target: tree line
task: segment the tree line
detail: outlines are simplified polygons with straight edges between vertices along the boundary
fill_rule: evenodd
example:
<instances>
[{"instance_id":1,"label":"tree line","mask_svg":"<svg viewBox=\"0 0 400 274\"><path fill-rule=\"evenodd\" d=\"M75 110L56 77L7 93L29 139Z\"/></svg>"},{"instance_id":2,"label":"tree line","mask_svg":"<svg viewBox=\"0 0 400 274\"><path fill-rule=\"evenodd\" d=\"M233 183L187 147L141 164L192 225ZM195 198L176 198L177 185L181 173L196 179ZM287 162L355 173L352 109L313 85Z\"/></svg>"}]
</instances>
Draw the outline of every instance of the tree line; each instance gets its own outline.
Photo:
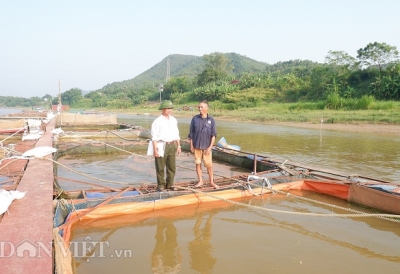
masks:
<instances>
[{"instance_id":1,"label":"tree line","mask_svg":"<svg viewBox=\"0 0 400 274\"><path fill-rule=\"evenodd\" d=\"M343 100L367 100L380 100L387 101L400 99L400 70L399 53L396 47L383 43L373 42L357 51L357 56L353 57L344 51L329 51L323 64L306 60L293 60L277 63L272 65L266 64L264 71L251 71L236 73L232 60L225 54L217 52L204 55L204 69L194 77L183 75L172 77L164 84L144 83L140 85L121 83L110 84L99 91L93 91L84 96L79 88L71 89L61 94L62 103L67 104L74 108L87 108L96 107L118 109L123 109L139 105L143 106L155 101L162 99L172 100L175 104L182 105L205 99L212 102L222 108L232 109L246 107L261 106L270 102L312 102L325 101L325 107L333 108L341 105ZM37 104L38 98L33 98L25 100L18 100L14 97L6 99L0 97L0 105L11 106L18 104L22 106ZM58 104L58 98L54 98L53 103Z\"/></svg>"}]
</instances>

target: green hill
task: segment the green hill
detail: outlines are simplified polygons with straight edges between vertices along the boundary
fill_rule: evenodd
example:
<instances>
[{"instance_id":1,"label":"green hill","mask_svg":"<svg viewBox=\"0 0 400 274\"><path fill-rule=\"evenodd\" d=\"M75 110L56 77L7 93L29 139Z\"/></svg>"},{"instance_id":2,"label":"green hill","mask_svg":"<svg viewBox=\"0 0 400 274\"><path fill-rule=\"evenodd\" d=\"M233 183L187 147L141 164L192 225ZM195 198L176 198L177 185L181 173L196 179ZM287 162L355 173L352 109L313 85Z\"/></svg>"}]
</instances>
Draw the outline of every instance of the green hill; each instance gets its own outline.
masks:
<instances>
[{"instance_id":1,"label":"green hill","mask_svg":"<svg viewBox=\"0 0 400 274\"><path fill-rule=\"evenodd\" d=\"M190 78L194 78L204 70L205 64L202 57L198 56L177 54L173 54L166 57L152 67L142 73L131 79L109 84L94 92L114 93L118 90L129 89L135 87L140 89L141 87L162 84L166 82L168 67L169 62L169 76L172 77L186 76ZM265 70L267 63L257 61L247 57L234 53L224 53L234 67L233 74L238 75L245 73L253 73L266 71Z\"/></svg>"}]
</instances>

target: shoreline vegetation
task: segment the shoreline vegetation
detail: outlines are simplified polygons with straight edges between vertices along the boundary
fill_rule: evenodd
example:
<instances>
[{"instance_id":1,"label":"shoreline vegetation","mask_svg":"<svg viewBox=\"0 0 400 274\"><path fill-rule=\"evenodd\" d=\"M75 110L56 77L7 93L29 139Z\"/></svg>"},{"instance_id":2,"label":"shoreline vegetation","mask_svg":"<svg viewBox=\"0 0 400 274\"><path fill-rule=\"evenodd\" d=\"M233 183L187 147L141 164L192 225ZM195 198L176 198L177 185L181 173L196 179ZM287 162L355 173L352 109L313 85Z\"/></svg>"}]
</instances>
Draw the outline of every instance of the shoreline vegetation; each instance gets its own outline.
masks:
<instances>
[{"instance_id":1,"label":"shoreline vegetation","mask_svg":"<svg viewBox=\"0 0 400 274\"><path fill-rule=\"evenodd\" d=\"M225 121L250 122L255 124L260 123L265 124L278 125L310 129L343 131L376 134L394 136L400 136L400 114L397 109L391 110L362 110L354 111L332 110L300 110L288 111L287 109L275 107L267 108L250 108L234 110L222 110L214 109L210 105L210 113L216 120ZM110 110L102 109L101 112L121 113L158 116L160 113L157 105L145 107L115 110ZM176 107L171 115L181 118L190 118L198 113L197 108L191 108L194 110L183 110L179 107Z\"/></svg>"},{"instance_id":2,"label":"shoreline vegetation","mask_svg":"<svg viewBox=\"0 0 400 274\"><path fill-rule=\"evenodd\" d=\"M228 121L245 122L287 126L319 130L329 130L355 132L361 133L394 136L400 136L400 111L397 107L390 110L359 110L355 111L333 110L289 110L280 104L274 104L270 107L250 108L246 108L235 110L222 110L216 109L210 106L210 114L218 121ZM144 107L134 107L126 109L118 109L96 108L90 109L90 112L96 113L105 113L147 115L156 116L160 114L158 107L159 103L153 103ZM177 106L173 111L172 115L178 118L190 118L198 113L197 108L192 107L193 110L183 110L181 106ZM82 109L73 109L74 112L82 112Z\"/></svg>"}]
</instances>

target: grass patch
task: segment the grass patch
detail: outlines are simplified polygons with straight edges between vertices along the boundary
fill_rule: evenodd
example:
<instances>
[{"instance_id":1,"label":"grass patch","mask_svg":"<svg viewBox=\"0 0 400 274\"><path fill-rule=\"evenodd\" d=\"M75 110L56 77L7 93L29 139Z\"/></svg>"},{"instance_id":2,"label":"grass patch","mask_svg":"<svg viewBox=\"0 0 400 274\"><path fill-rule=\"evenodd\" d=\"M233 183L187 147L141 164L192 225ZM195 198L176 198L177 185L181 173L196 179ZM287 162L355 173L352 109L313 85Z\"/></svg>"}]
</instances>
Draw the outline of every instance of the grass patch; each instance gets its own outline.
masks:
<instances>
[{"instance_id":1,"label":"grass patch","mask_svg":"<svg viewBox=\"0 0 400 274\"><path fill-rule=\"evenodd\" d=\"M218 102L210 103L209 114L215 117L218 117L241 121L274 122L301 122L320 123L321 119L326 123L369 123L374 124L378 123L387 124L396 124L400 125L400 102L392 101L386 101L384 102L376 101L369 104L369 109L328 109L322 107L323 102L297 103L264 103L263 105L249 108L239 108L236 106L229 109L223 104ZM159 115L161 110L158 110L159 103L155 103L144 107L134 107L127 109L115 111L107 109L102 110L106 112L113 112L142 114L147 113L155 115ZM178 111L177 108L182 106L177 106L172 115L178 117L191 117L198 113L197 108L197 101L186 105L193 107L195 111ZM348 104L351 101L346 100Z\"/></svg>"}]
</instances>

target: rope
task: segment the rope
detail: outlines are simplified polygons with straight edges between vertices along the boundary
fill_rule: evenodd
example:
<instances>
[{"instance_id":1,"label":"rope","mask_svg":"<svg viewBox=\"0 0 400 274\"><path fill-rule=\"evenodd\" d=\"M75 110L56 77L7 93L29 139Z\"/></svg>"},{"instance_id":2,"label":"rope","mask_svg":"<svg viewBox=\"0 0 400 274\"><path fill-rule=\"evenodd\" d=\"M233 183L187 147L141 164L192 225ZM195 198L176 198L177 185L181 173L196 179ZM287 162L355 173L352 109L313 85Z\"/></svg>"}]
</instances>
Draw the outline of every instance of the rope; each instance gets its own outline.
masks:
<instances>
[{"instance_id":1,"label":"rope","mask_svg":"<svg viewBox=\"0 0 400 274\"><path fill-rule=\"evenodd\" d=\"M137 140L133 140L125 138L121 136L113 131L106 130L108 131L106 132L109 132L115 135L124 140L129 141L135 141Z\"/></svg>"},{"instance_id":2,"label":"rope","mask_svg":"<svg viewBox=\"0 0 400 274\"><path fill-rule=\"evenodd\" d=\"M364 217L377 217L379 218L384 217L388 217L384 219L386 220L400 223L400 220L394 220L388 218L400 218L400 215L390 214L374 214L359 212L356 214L341 214L333 213L335 214L317 213L313 213L297 212L272 209L237 202L216 196L196 189L185 187L180 186L176 186L176 188L184 189L185 190L189 190L196 193L205 195L206 196L229 203L257 210L286 214L305 216L326 217L346 217L350 218L353 217L357 218ZM346 208L341 208L344 209Z\"/></svg>"},{"instance_id":3,"label":"rope","mask_svg":"<svg viewBox=\"0 0 400 274\"><path fill-rule=\"evenodd\" d=\"M3 166L0 167L0 171L1 170L7 166L8 165L17 160L18 160L22 158L12 158L14 159L10 161ZM0 161L0 166L2 161L2 160L6 160L4 159L3 159L1 160ZM5 158L8 159L12 159L10 158Z\"/></svg>"},{"instance_id":4,"label":"rope","mask_svg":"<svg viewBox=\"0 0 400 274\"><path fill-rule=\"evenodd\" d=\"M291 214L305 216L332 217L374 217L379 218L390 221L400 223L400 220L394 220L389 218L400 218L400 215L390 214L374 214L366 213L322 202L317 201L303 197L290 194L290 193L277 190L267 187L269 190L289 196L308 201L325 205L336 208L353 212L357 214L333 214L311 213L297 212L278 210L271 209L250 205L246 205L242 203L236 202L223 198L212 195L211 194L194 189L180 186L175 186L178 188L191 191L197 193L201 194L220 200L237 205L244 206L258 210L267 211L286 214ZM125 185L129 184L129 183L103 179L90 176L72 169L52 159L36 157L40 159L48 160L82 176L101 181L106 182L115 183ZM246 182L248 186L243 185L244 181L220 175L216 174L214 175L221 177L235 180L239 184L249 191L254 195L259 195L252 191L250 185L260 187L255 184L250 182ZM98 143L102 143L109 146L128 153L134 155L148 159L150 159L150 157L139 155L116 147L108 144L104 142L96 142ZM261 195L264 188L264 185L261 190ZM95 142L94 139L90 141Z\"/></svg>"},{"instance_id":5,"label":"rope","mask_svg":"<svg viewBox=\"0 0 400 274\"><path fill-rule=\"evenodd\" d=\"M390 219L393 218L400 218L400 215L390 214L378 214L366 213L351 209L342 207L336 205L330 204L299 196L286 192L267 187L265 187L273 192L283 194L287 196L291 196L295 198L307 201L324 205L356 213L357 214L341 214L311 213L297 212L287 211L272 209L251 205L241 203L230 200L216 196L210 194L202 191L191 188L180 186L175 186L176 188L185 190L189 190L196 193L201 194L236 205L243 206L257 210L267 211L272 212L286 214L290 214L304 216L329 217L347 217L349 218L354 217L358 218L363 217L373 217L382 219L393 222L400 223L400 220ZM52 159L42 158L48 160L60 165L69 170L80 175L94 179L107 182L122 184L127 184L127 183L115 181L101 179L86 175L82 173L76 171ZM219 175L219 176L235 180L237 184L247 189L254 195L258 196L259 194L254 193L249 186L251 185L258 187L258 185L253 183L231 178L225 176ZM263 186L260 193L261 195L264 187ZM243 183L247 183L249 185L248 187Z\"/></svg>"},{"instance_id":6,"label":"rope","mask_svg":"<svg viewBox=\"0 0 400 274\"><path fill-rule=\"evenodd\" d=\"M68 226L69 226L73 223L77 222L78 221L84 216L101 207L105 205L118 198L128 191L133 189L130 187L129 187L115 195L110 197L99 204L91 208L84 212L80 215L76 214L76 215L77 216L73 217L58 227L59 230L63 229Z\"/></svg>"},{"instance_id":7,"label":"rope","mask_svg":"<svg viewBox=\"0 0 400 274\"><path fill-rule=\"evenodd\" d=\"M58 200L59 206L60 204L61 209L65 210L68 209L69 205L71 205L72 209L71 207L71 212L75 213L77 216L77 210L74 203L71 198L71 202L69 204L68 201L66 199L62 198L63 199Z\"/></svg>"},{"instance_id":8,"label":"rope","mask_svg":"<svg viewBox=\"0 0 400 274\"><path fill-rule=\"evenodd\" d=\"M88 143L91 144L95 143L99 144L103 144L105 145L113 148L127 153L131 155L138 156L136 157L141 157L146 159L150 159L149 157L134 153L117 147L109 144L105 142L102 142L97 140L89 139L85 139L89 141ZM103 132L110 132L116 135L122 139L126 140L126 139L112 132L107 130L108 131L102 131L94 135L95 136L99 135L100 134ZM127 140L128 141L134 141L132 140ZM77 134L78 136L82 134Z\"/></svg>"},{"instance_id":9,"label":"rope","mask_svg":"<svg viewBox=\"0 0 400 274\"><path fill-rule=\"evenodd\" d=\"M370 213L365 213L360 211L348 208L343 207L328 203L311 199L305 197L294 195L288 192L286 192L279 190L273 189L269 187L266 188L270 190L273 192L296 198L302 200L327 206L343 210L352 212L363 215L365 214L369 214ZM400 218L400 215L394 215L390 214L387 216L388 214L373 214L373 216L365 216L368 217L374 217L390 221L392 221L400 223L400 220L395 220L385 217L391 217ZM250 184L255 185L253 186L258 186L258 185L248 182ZM342 216L344 215L339 215Z\"/></svg>"},{"instance_id":10,"label":"rope","mask_svg":"<svg viewBox=\"0 0 400 274\"><path fill-rule=\"evenodd\" d=\"M2 142L10 138L21 131L25 130L25 128L21 128L21 129L14 133L2 140L0 142Z\"/></svg>"},{"instance_id":11,"label":"rope","mask_svg":"<svg viewBox=\"0 0 400 274\"><path fill-rule=\"evenodd\" d=\"M54 175L54 179L57 180L63 180L71 182L75 182L77 183L84 184L97 187L100 188L102 188L109 191L113 191L115 189L105 186L101 184L92 183L79 180L76 180L63 177L55 176ZM59 189L61 189L60 187Z\"/></svg>"},{"instance_id":12,"label":"rope","mask_svg":"<svg viewBox=\"0 0 400 274\"><path fill-rule=\"evenodd\" d=\"M145 156L138 154L122 149L119 148L111 145L107 143L103 142L106 145L121 151L126 152L132 155L134 155L138 157L144 158L150 160L150 157Z\"/></svg>"},{"instance_id":13,"label":"rope","mask_svg":"<svg viewBox=\"0 0 400 274\"><path fill-rule=\"evenodd\" d=\"M69 204L66 199L63 198L58 201L61 208L64 210L68 208ZM74 202L71 202L72 208L75 209L75 207L73 203Z\"/></svg>"},{"instance_id":14,"label":"rope","mask_svg":"<svg viewBox=\"0 0 400 274\"><path fill-rule=\"evenodd\" d=\"M109 144L105 142L101 142L96 140L90 139L86 139L90 142L87 143L99 143L108 146L135 156L143 158L148 160L152 160L154 158L151 156L145 156L128 151L114 146ZM184 166L177 165L177 167L188 170L195 171L195 169L191 168L184 167ZM228 179L232 179L232 178L220 175L213 173L213 175L224 178ZM107 131L109 130L106 131L114 134L122 139L125 139L111 131ZM77 173L71 169L66 167L61 164L60 165L62 166L76 173ZM87 177L89 177L82 174L82 173L78 173L79 174L83 176ZM104 180L103 181L109 182L113 182L115 181L110 181ZM234 179L235 180L239 182L243 182L242 181ZM67 132L67 134L72 133L74 132ZM102 132L99 133L95 135L95 136L102 133ZM205 170L203 173L206 174ZM92 178L94 177L90 177L88 178ZM81 134L76 134L79 135Z\"/></svg>"},{"instance_id":15,"label":"rope","mask_svg":"<svg viewBox=\"0 0 400 274\"><path fill-rule=\"evenodd\" d=\"M57 200L62 194L64 190L63 189L57 188L59 190L59 194L52 200Z\"/></svg>"},{"instance_id":16,"label":"rope","mask_svg":"<svg viewBox=\"0 0 400 274\"><path fill-rule=\"evenodd\" d=\"M105 182L114 183L118 184L127 185L131 183L117 181L101 179L102 178L98 178L91 176L85 174L74 170L52 159L45 158L41 158L37 157L37 159L42 159L50 161L67 169L70 171L71 171L82 176L96 180L97 180Z\"/></svg>"},{"instance_id":17,"label":"rope","mask_svg":"<svg viewBox=\"0 0 400 274\"><path fill-rule=\"evenodd\" d=\"M15 150L14 151L15 145L16 144L8 144L8 147L4 147L3 144L3 142L0 142L0 149L1 147L4 151L4 155L5 157L9 157L10 155L15 154L21 155L23 154L19 152Z\"/></svg>"},{"instance_id":18,"label":"rope","mask_svg":"<svg viewBox=\"0 0 400 274\"><path fill-rule=\"evenodd\" d=\"M145 156L128 151L114 146L107 143L91 139L85 139L89 141L88 143L90 144L93 143L98 143L106 145L121 151L128 153L128 154L143 158L148 160L152 160L154 158L151 156ZM128 140L111 131L108 130L106 131L114 134L122 139L129 141L135 141L133 140ZM195 169L177 165L177 167L188 170L195 171ZM216 176L228 179L232 179L232 178L216 174L217 173L213 173L214 176ZM70 131L65 133L68 134L75 133L71 131ZM100 134L105 131L102 131L97 134L93 136L96 136ZM206 170L201 173L206 174L207 174ZM242 182L243 181L237 180L238 182ZM82 135L78 133L77 136Z\"/></svg>"}]
</instances>

